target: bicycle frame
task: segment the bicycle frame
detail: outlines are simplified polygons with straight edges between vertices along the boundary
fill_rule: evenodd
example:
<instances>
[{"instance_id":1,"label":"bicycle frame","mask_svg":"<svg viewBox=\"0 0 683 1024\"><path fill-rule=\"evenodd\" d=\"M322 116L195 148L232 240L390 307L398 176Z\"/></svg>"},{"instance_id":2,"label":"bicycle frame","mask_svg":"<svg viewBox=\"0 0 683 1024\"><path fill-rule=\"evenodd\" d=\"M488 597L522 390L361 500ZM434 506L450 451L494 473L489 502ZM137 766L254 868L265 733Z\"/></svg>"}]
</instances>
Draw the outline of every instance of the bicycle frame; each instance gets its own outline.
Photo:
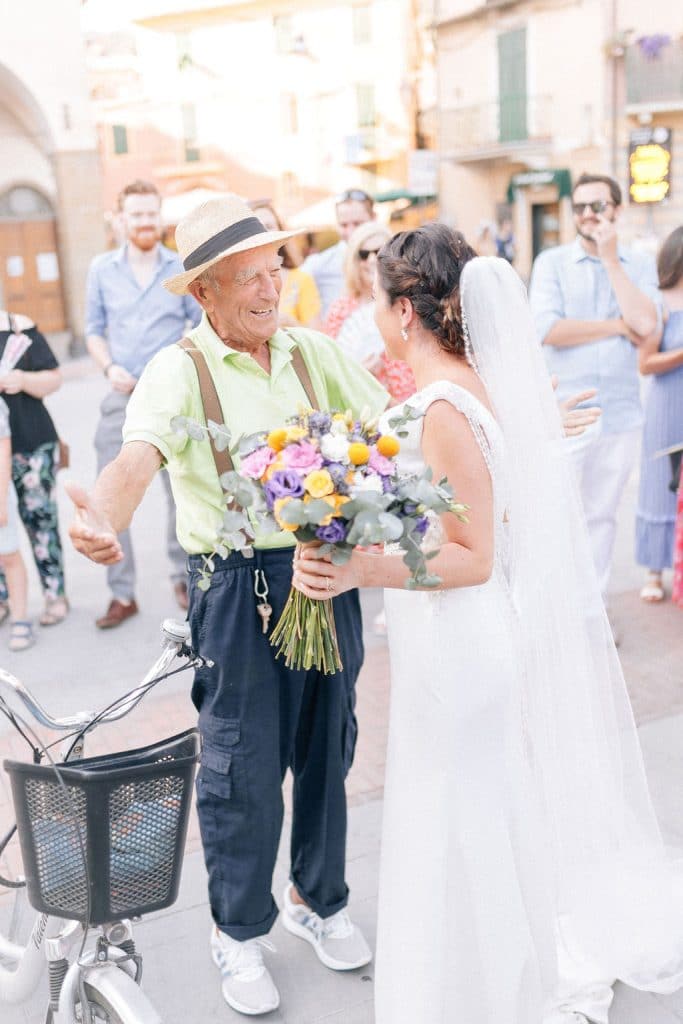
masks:
<instances>
[{"instance_id":1,"label":"bicycle frame","mask_svg":"<svg viewBox=\"0 0 683 1024\"><path fill-rule=\"evenodd\" d=\"M62 980L57 1006L54 993L51 1002L53 1024L77 1024L75 1006L85 995L88 988L94 991L125 1021L137 1024L161 1024L161 1019L144 995L138 984L141 965L131 977L132 958L106 938L93 950L86 952L80 962L69 965ZM0 1004L18 1005L24 1002L34 993L46 963L66 965L72 948L82 935L82 925L76 921L66 921L38 913L26 946L18 945L0 933L0 956L15 966L0 966ZM46 712L19 680L0 668L0 695L7 692L16 697L40 724L52 730L76 732L120 719L131 712L147 693L151 682L166 671L176 656L185 650L189 639L189 626L166 619L161 627L164 638L162 652L139 685L126 696L118 706L101 717L92 712L81 712L69 717L54 718ZM71 752L71 761L83 757L83 743ZM118 922L130 938L133 934L129 922ZM103 925L96 929L106 937L111 926ZM87 1008L81 1024L90 1024L87 1018L90 1014ZM17 899L26 891L19 889ZM190 660L188 667L198 663Z\"/></svg>"}]
</instances>

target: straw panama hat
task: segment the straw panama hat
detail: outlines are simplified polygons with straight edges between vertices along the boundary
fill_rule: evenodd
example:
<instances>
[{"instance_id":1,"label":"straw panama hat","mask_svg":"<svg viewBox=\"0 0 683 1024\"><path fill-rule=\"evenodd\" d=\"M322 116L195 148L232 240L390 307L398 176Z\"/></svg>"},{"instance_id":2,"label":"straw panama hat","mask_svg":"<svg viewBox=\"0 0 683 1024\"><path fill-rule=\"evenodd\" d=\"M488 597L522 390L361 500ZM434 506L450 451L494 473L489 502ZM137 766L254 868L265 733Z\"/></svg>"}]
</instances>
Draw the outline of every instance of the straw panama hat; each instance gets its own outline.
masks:
<instances>
[{"instance_id":1,"label":"straw panama hat","mask_svg":"<svg viewBox=\"0 0 683 1024\"><path fill-rule=\"evenodd\" d=\"M189 284L208 268L228 256L273 243L282 243L288 239L302 233L301 229L293 231L268 231L242 198L232 193L205 201L183 218L178 224L175 235L178 252L185 268L184 272L167 279L163 283L167 290L178 295L187 294Z\"/></svg>"}]
</instances>

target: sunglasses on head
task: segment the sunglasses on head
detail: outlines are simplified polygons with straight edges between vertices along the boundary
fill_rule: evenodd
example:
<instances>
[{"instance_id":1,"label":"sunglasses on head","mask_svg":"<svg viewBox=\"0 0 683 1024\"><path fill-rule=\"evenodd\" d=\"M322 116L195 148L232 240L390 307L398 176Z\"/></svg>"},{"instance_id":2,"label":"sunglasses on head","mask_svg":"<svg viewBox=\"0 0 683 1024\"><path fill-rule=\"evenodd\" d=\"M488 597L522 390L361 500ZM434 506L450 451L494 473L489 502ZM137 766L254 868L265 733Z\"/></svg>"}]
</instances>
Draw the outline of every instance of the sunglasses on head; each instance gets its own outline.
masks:
<instances>
[{"instance_id":1,"label":"sunglasses on head","mask_svg":"<svg viewBox=\"0 0 683 1024\"><path fill-rule=\"evenodd\" d=\"M377 255L380 250L383 246L380 246L376 248L359 248L358 252L358 256L361 261L367 261L371 255Z\"/></svg>"},{"instance_id":2,"label":"sunglasses on head","mask_svg":"<svg viewBox=\"0 0 683 1024\"><path fill-rule=\"evenodd\" d=\"M599 214L604 213L608 206L612 206L616 205L612 201L598 200L586 203L573 203L572 206L573 213L576 215L581 215L587 207L595 214Z\"/></svg>"},{"instance_id":3,"label":"sunglasses on head","mask_svg":"<svg viewBox=\"0 0 683 1024\"><path fill-rule=\"evenodd\" d=\"M371 204L374 203L372 199L364 190L358 189L349 189L338 195L335 201L336 205L350 201L359 201Z\"/></svg>"}]
</instances>

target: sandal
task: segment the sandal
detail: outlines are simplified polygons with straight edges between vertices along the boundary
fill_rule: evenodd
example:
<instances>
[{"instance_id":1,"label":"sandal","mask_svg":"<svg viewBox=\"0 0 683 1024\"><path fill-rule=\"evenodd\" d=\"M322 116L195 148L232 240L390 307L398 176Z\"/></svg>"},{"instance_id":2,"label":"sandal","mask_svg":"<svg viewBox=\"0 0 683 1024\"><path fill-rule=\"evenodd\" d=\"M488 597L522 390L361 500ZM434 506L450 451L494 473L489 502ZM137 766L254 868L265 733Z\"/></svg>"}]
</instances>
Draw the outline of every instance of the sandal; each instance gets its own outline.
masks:
<instances>
[{"instance_id":1,"label":"sandal","mask_svg":"<svg viewBox=\"0 0 683 1024\"><path fill-rule=\"evenodd\" d=\"M52 626L60 623L65 619L69 612L70 608L69 603L66 597L64 595L57 597L46 597L45 606L43 611L39 618L39 622L41 626Z\"/></svg>"},{"instance_id":2,"label":"sandal","mask_svg":"<svg viewBox=\"0 0 683 1024\"><path fill-rule=\"evenodd\" d=\"M642 588L640 592L640 599L647 603L659 603L663 601L665 597L665 593L662 585L661 576L658 574L650 574L649 580Z\"/></svg>"},{"instance_id":3,"label":"sandal","mask_svg":"<svg viewBox=\"0 0 683 1024\"><path fill-rule=\"evenodd\" d=\"M16 620L10 623L10 638L8 646L11 651L17 652L25 650L32 646L35 642L32 624L30 621Z\"/></svg>"}]
</instances>

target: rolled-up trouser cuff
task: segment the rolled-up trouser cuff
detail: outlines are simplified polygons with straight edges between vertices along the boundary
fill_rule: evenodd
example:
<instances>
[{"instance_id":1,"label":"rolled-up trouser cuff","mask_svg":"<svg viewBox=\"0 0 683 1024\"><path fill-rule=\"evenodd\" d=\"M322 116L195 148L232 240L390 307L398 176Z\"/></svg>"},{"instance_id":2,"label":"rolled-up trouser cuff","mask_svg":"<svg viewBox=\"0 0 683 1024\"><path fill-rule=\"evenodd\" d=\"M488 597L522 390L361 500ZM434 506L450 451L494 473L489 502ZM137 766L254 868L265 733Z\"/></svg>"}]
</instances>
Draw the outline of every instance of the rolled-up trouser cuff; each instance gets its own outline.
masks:
<instances>
[{"instance_id":1,"label":"rolled-up trouser cuff","mask_svg":"<svg viewBox=\"0 0 683 1024\"><path fill-rule=\"evenodd\" d=\"M292 874L289 878L295 887L299 895L310 909L323 919L328 918L348 906L349 891L345 885L346 892L344 897L334 904L325 906L321 904L309 895Z\"/></svg>"},{"instance_id":2,"label":"rolled-up trouser cuff","mask_svg":"<svg viewBox=\"0 0 683 1024\"><path fill-rule=\"evenodd\" d=\"M235 940L240 942L266 935L271 929L278 915L278 909L271 897L272 906L270 914L260 922L252 925L222 925L219 921L215 921L217 928Z\"/></svg>"}]
</instances>

